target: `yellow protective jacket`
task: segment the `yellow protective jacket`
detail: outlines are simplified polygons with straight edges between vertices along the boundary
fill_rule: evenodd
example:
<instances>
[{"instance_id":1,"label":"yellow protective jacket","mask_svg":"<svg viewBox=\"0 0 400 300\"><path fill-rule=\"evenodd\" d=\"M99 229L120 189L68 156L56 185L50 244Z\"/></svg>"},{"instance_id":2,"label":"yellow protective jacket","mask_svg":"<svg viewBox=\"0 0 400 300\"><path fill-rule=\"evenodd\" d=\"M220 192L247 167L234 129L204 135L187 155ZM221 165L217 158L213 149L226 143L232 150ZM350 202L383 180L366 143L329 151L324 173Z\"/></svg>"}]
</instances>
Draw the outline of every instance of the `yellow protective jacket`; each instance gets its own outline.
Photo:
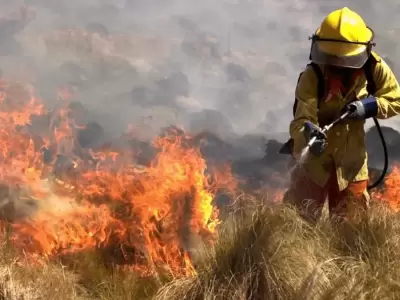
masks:
<instances>
[{"instance_id":1,"label":"yellow protective jacket","mask_svg":"<svg viewBox=\"0 0 400 300\"><path fill-rule=\"evenodd\" d=\"M343 190L347 187L348 183L368 179L367 155L365 145L364 120L344 120L329 131L327 140L328 144L324 152L319 156L310 155L302 169L307 177L322 187L327 181L332 173L336 170L339 189ZM366 76L362 74L356 78L352 86L345 95L338 93L328 93L326 99L320 102L318 110L318 98L317 91L318 79L312 67L308 66L300 77L295 93L298 102L294 118L290 124L290 135L294 142L293 155L297 158L306 143L303 131L304 122L308 120L322 127L340 115L341 111L348 103L357 99L360 100L368 96L366 87L367 83ZM389 66L374 52L373 54L377 62L373 72L373 77L376 87L375 97L377 97L378 107L377 119L385 119L400 114L400 87L396 78ZM324 76L326 73L324 68L320 66Z\"/></svg>"}]
</instances>

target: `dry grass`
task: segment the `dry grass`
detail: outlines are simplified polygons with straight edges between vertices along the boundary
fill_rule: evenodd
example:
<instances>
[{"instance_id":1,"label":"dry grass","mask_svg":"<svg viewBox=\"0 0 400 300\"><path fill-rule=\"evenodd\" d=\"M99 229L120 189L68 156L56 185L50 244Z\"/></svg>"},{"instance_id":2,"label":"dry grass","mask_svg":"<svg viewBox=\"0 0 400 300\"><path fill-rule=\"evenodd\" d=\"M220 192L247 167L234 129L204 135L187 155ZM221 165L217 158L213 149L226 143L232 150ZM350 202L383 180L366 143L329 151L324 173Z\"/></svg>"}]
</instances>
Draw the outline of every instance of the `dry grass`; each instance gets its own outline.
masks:
<instances>
[{"instance_id":1,"label":"dry grass","mask_svg":"<svg viewBox=\"0 0 400 300\"><path fill-rule=\"evenodd\" d=\"M300 219L292 210L277 206L263 206L238 212L226 222L217 245L212 251L208 251L198 267L199 275L193 279L172 282L159 290L156 300L177 299L315 299L400 299L400 249L398 243L400 235L400 216L387 210L383 205L374 205L369 212L364 214L356 221L347 221L340 224L333 224L324 218L315 228Z\"/></svg>"},{"instance_id":2,"label":"dry grass","mask_svg":"<svg viewBox=\"0 0 400 300\"><path fill-rule=\"evenodd\" d=\"M355 222L346 221L340 224L333 224L325 218L314 228L298 217L294 211L277 205L248 206L231 214L220 230L220 238L213 249L203 249L196 262L196 266L198 273L197 277L179 279L141 278L132 272L122 272L108 267L93 253L81 255L62 263L49 263L43 266L28 267L23 263L23 267L15 260L12 248L6 243L1 247L0 258L0 299L22 300L27 299L98 299L102 300L137 299L173 300L184 299L206 300L210 299L327 299L400 299L400 216L389 211L382 205L377 205Z\"/></svg>"}]
</instances>

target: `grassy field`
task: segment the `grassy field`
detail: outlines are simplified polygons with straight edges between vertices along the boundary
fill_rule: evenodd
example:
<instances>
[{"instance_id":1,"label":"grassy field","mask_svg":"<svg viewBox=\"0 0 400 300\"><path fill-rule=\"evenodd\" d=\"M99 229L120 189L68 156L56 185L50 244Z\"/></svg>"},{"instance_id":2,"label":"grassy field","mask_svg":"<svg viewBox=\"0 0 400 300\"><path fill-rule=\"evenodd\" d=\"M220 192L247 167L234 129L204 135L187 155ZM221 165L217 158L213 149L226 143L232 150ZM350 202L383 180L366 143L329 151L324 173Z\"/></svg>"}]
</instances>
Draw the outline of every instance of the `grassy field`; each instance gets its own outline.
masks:
<instances>
[{"instance_id":1,"label":"grassy field","mask_svg":"<svg viewBox=\"0 0 400 300\"><path fill-rule=\"evenodd\" d=\"M141 278L133 272L119 271L105 266L95 253L89 253L75 257L67 262L52 262L39 267L26 264L15 259L14 250L5 241L1 249L0 285L0 299L20 300L25 299L99 299L103 300L120 299L155 299L159 300L176 299L311 299L400 299L400 216L389 211L382 205L374 204L370 211L364 214L356 221L348 221L334 225L325 218L316 226L312 227L300 219L294 211L275 204L248 206L229 215L220 230L220 236L214 248L200 249L195 261L197 275L189 278L171 278L162 274L151 278Z\"/></svg>"}]
</instances>

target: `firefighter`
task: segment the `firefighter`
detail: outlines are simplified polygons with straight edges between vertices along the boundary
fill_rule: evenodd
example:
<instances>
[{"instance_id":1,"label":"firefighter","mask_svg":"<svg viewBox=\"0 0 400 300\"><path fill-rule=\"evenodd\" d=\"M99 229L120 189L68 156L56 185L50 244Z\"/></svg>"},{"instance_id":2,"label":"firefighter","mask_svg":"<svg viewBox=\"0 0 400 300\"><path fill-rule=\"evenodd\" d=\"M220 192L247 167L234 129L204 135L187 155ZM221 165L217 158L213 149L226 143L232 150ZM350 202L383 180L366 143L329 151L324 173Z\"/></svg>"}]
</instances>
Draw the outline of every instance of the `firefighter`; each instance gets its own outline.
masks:
<instances>
[{"instance_id":1,"label":"firefighter","mask_svg":"<svg viewBox=\"0 0 400 300\"><path fill-rule=\"evenodd\" d=\"M314 69L309 64L300 77L295 91L296 105L293 119L290 124L290 135L293 142L293 158L297 159L307 143L313 136L317 136L317 140L311 148L309 156L303 164L298 164L292 173L291 184L284 197L284 201L295 205L303 216L312 221L318 220L327 197L330 216L346 217L350 207L367 208L369 197L367 190L368 178L367 157L364 138L365 134L364 128L365 120L371 118L386 119L400 114L400 89L397 79L385 61L372 51L374 33L366 24L360 15L346 7L328 13L312 38L310 57L311 62L321 70L325 86L322 102L317 95L318 77ZM352 109L351 116L334 127L325 135L320 128L330 123L346 109ZM372 77L375 87L373 94L367 92L367 78L364 67L367 62L373 62Z\"/></svg>"}]
</instances>

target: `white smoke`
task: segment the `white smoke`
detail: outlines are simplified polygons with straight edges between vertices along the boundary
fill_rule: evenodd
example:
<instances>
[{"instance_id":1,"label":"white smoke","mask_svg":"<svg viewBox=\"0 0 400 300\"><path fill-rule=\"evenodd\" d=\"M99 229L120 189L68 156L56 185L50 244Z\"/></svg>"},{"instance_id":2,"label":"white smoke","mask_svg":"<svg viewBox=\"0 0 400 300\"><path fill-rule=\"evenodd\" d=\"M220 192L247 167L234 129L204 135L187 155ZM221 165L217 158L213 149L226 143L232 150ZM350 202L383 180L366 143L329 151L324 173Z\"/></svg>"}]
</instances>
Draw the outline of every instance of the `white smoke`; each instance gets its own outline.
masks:
<instances>
[{"instance_id":1,"label":"white smoke","mask_svg":"<svg viewBox=\"0 0 400 300\"><path fill-rule=\"evenodd\" d=\"M7 75L31 79L37 83L48 102L54 101L51 95L56 86L68 72L57 67L69 62L82 69L68 76L83 78L81 83L91 87L81 88L79 100L90 110L97 113L101 122L117 132L125 128L127 124L150 119L155 128L171 124L183 124L188 127L195 122L197 131L205 127L225 135L232 131L239 134L287 132L291 116L295 85L299 74L307 63L310 44L308 38L316 29L327 13L344 6L358 11L376 32L377 52L397 64L399 22L396 17L399 7L394 1L382 3L366 0L347 1L287 0L236 0L213 1L175 0L165 1L155 0L141 1L137 0L101 1L26 0L25 4L35 11L35 18L26 25L25 29L15 35L15 51L10 51L0 57L2 71ZM94 48L99 47L102 54L76 55L67 49L48 51L43 40L45 36L56 30L69 28L89 28L115 35L130 36L128 52L115 53L101 38L94 42ZM0 5L4 13L17 11L23 3L2 1ZM393 118L383 124L399 127L400 120ZM105 63L100 55L111 57ZM393 66L394 72L398 72L397 66Z\"/></svg>"}]
</instances>

